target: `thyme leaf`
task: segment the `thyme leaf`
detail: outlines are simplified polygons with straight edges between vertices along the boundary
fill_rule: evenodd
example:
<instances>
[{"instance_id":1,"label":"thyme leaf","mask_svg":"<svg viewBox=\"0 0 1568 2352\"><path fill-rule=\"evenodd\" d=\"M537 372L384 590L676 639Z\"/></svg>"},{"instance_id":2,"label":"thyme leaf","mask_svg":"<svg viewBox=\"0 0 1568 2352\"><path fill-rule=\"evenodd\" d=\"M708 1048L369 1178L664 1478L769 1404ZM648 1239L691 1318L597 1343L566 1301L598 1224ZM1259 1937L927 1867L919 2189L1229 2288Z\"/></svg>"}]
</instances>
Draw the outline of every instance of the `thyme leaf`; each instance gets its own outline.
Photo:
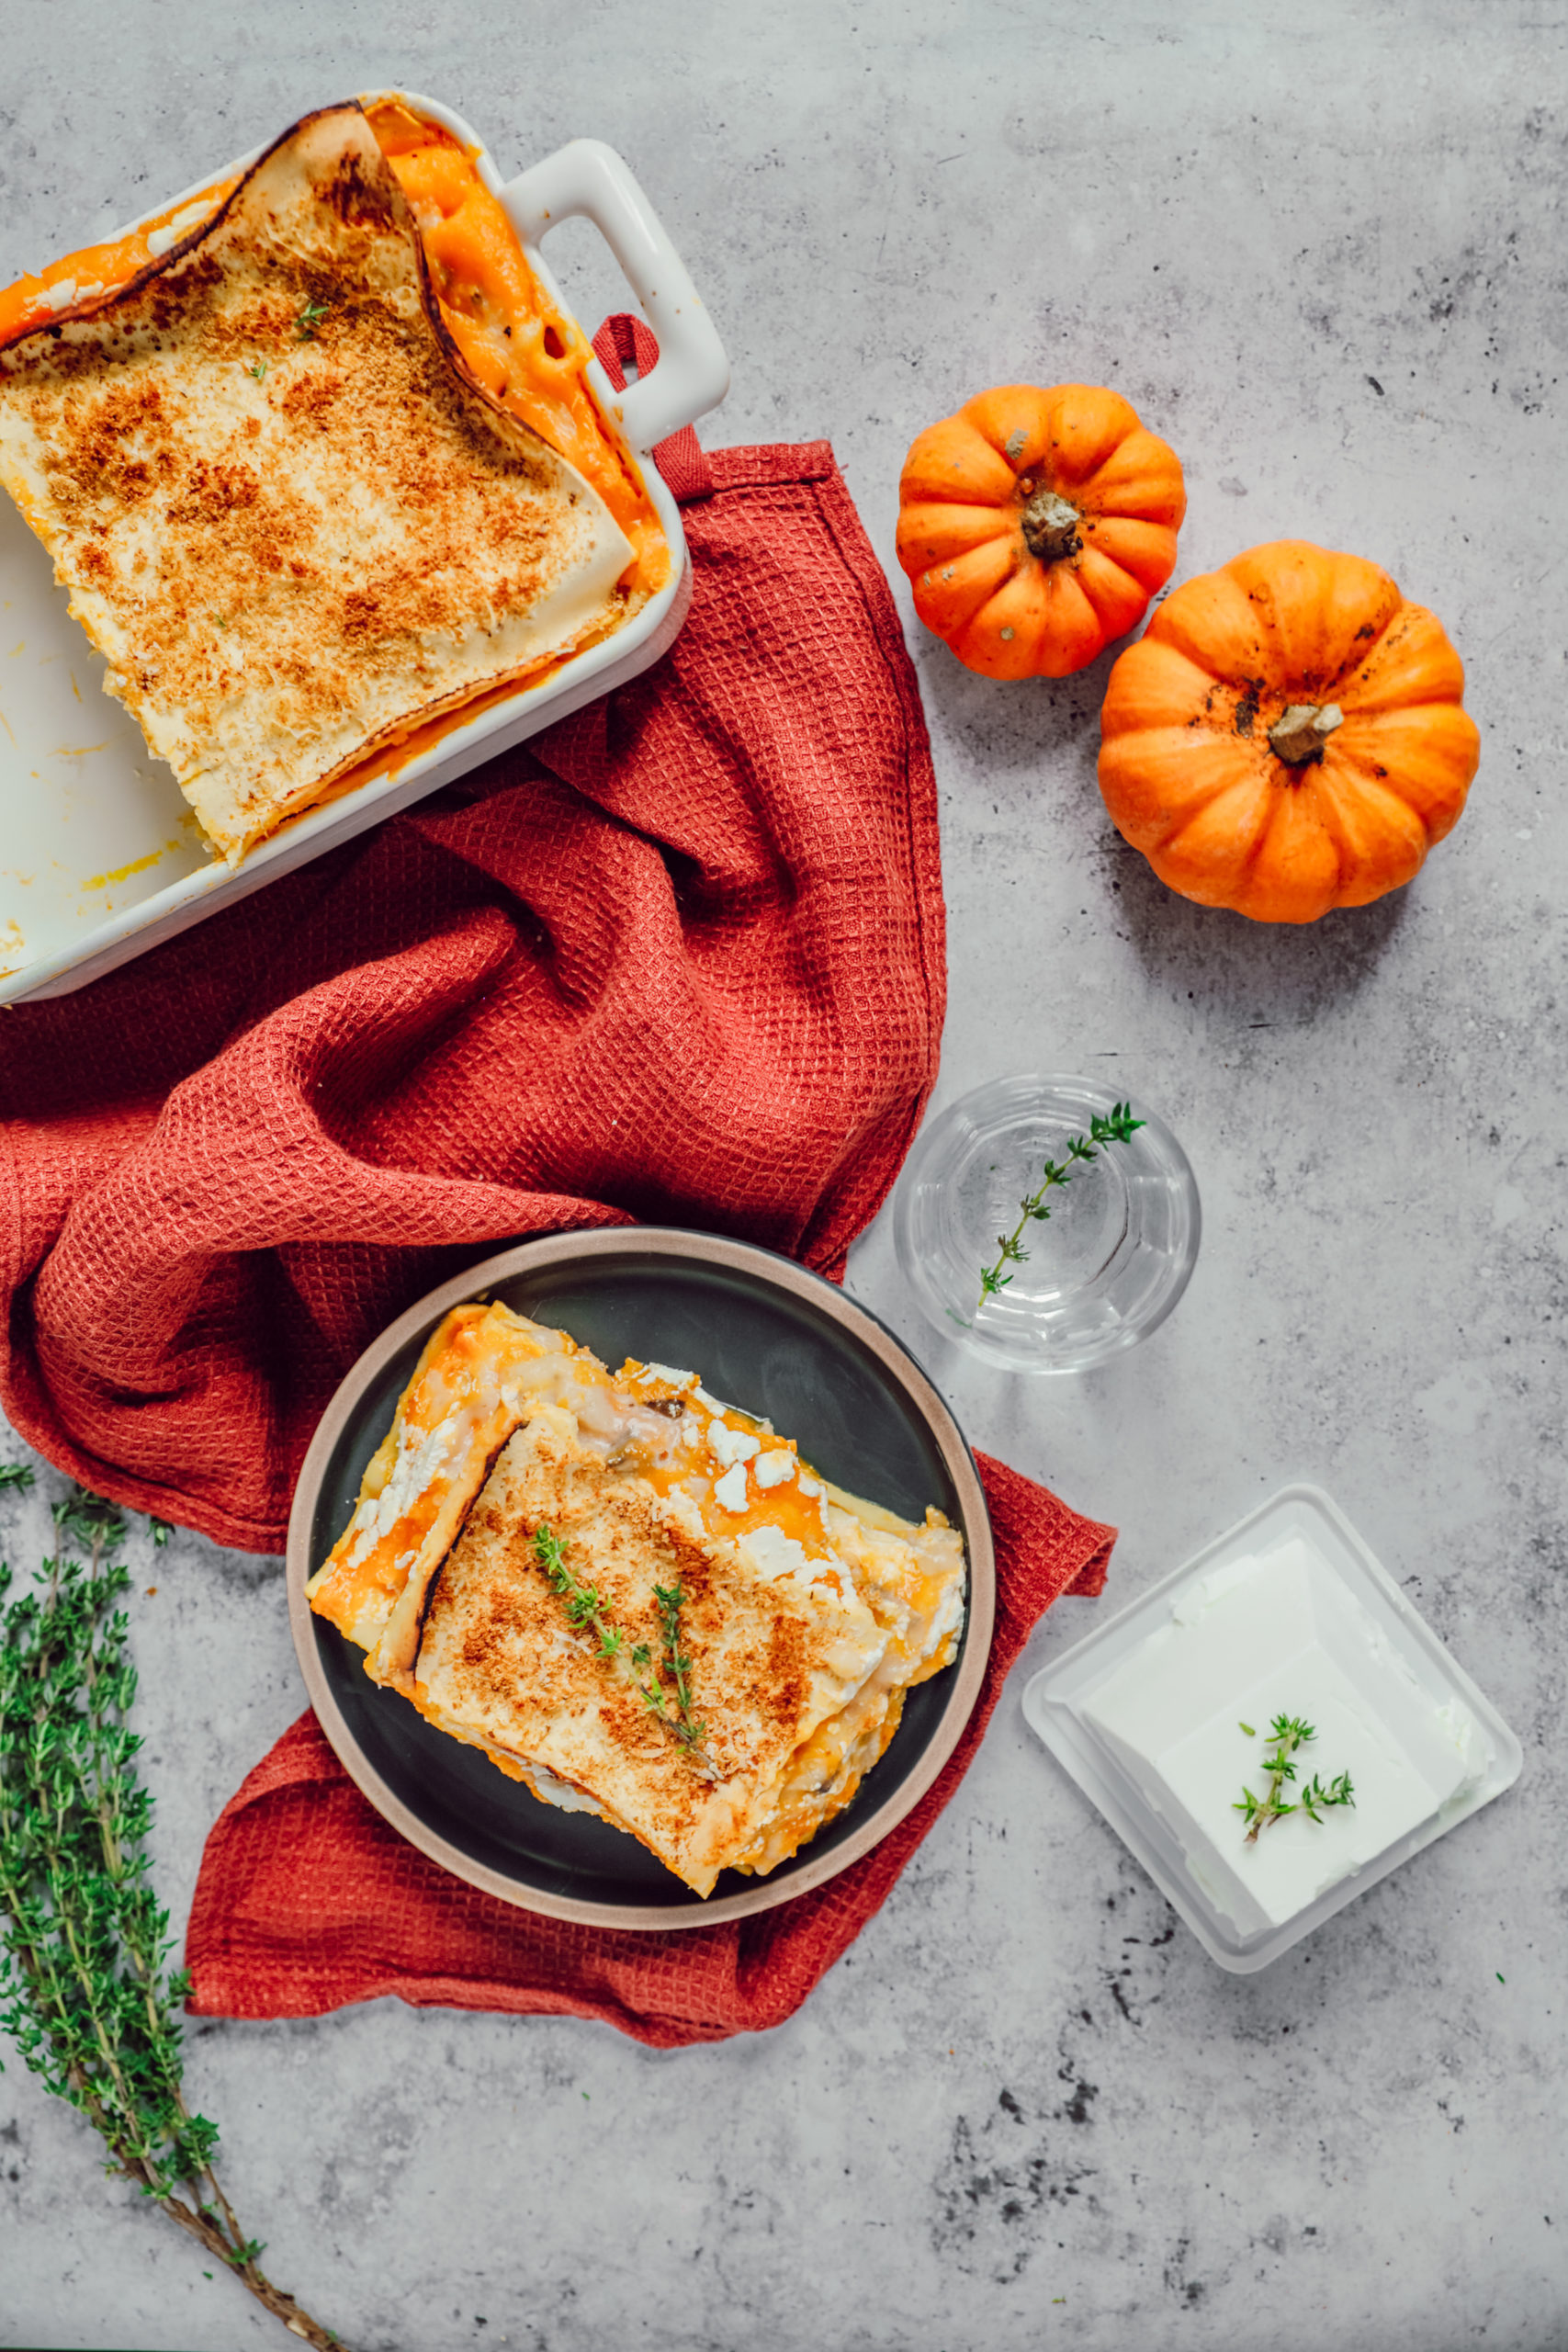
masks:
<instances>
[{"instance_id":1,"label":"thyme leaf","mask_svg":"<svg viewBox=\"0 0 1568 2352\"><path fill-rule=\"evenodd\" d=\"M981 1287L976 1309L976 1315L1011 1283L1013 1276L1003 1269L1027 1261L1030 1253L1021 1246L1025 1227L1032 1221L1048 1221L1052 1210L1045 1204L1047 1193L1070 1182L1074 1167L1099 1158L1099 1148L1111 1142L1124 1143L1146 1123L1132 1117L1130 1102L1116 1103L1110 1114L1093 1114L1089 1136L1077 1135L1069 1139L1062 1163L1047 1159L1039 1186L1020 1202L1021 1216L1011 1234L997 1236L998 1255L993 1265L981 1269Z\"/></svg>"},{"instance_id":2,"label":"thyme leaf","mask_svg":"<svg viewBox=\"0 0 1568 2352\"><path fill-rule=\"evenodd\" d=\"M310 341L315 339L317 329L328 313L330 303L311 298L307 300L297 319L298 340Z\"/></svg>"},{"instance_id":3,"label":"thyme leaf","mask_svg":"<svg viewBox=\"0 0 1568 2352\"><path fill-rule=\"evenodd\" d=\"M1345 1770L1325 1786L1315 1772L1292 1801L1284 1794L1287 1785L1296 1786L1297 1773L1292 1758L1300 1748L1316 1739L1316 1729L1303 1719L1280 1713L1273 1717L1262 1763L1270 1780L1261 1801L1244 1782L1242 1797L1232 1805L1248 1823L1245 1843L1256 1842L1261 1831L1272 1822L1300 1809L1321 1826L1323 1811L1356 1804L1350 1774ZM1248 1725L1238 1726L1251 1736Z\"/></svg>"},{"instance_id":4,"label":"thyme leaf","mask_svg":"<svg viewBox=\"0 0 1568 2352\"><path fill-rule=\"evenodd\" d=\"M664 1645L659 1668L655 1670L649 1644L628 1645L624 1631L614 1623L606 1599L594 1586L580 1583L564 1559L567 1546L546 1522L539 1525L532 1537L536 1558L556 1594L564 1601L572 1630L592 1634L598 1641L598 1655L612 1664L626 1655L634 1682L645 1704L677 1741L705 1778L716 1781L720 1776L705 1745L706 1727L694 1719L691 1702L690 1678L692 1660L680 1647L680 1615L685 1596L679 1581L671 1588L653 1587ZM659 1675L667 1674L675 1685L672 1708Z\"/></svg>"},{"instance_id":5,"label":"thyme leaf","mask_svg":"<svg viewBox=\"0 0 1568 2352\"><path fill-rule=\"evenodd\" d=\"M213 2168L219 2130L184 2098L179 2011L189 1978L166 1967L175 1940L151 1880L148 1847L153 1808L134 1763L142 1742L130 1728L137 1679L127 1652L128 1617L118 1606L131 1580L118 1556L129 1530L112 1505L79 1489L54 1507L57 1553L42 1561L34 1590L11 1598L12 1570L0 1563L0 2024L46 2088L75 2108L105 2141L111 2171L131 2181L209 2255L237 2271L247 2289L296 2335L324 2352L338 2341L258 2267L262 2244L243 2233ZM0 1468L0 1487L26 1488L33 1478L24 1464Z\"/></svg>"}]
</instances>

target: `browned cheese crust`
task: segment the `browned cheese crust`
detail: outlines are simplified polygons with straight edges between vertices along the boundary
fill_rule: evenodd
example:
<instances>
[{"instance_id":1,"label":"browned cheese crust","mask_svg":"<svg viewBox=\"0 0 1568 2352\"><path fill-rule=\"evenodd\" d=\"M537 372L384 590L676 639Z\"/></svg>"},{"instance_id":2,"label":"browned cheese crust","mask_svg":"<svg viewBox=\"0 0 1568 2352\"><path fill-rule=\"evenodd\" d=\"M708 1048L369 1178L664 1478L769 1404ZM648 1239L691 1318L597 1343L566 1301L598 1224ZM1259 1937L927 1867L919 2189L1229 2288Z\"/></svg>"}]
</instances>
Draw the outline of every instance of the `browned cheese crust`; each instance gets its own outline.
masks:
<instances>
[{"instance_id":1,"label":"browned cheese crust","mask_svg":"<svg viewBox=\"0 0 1568 2352\"><path fill-rule=\"evenodd\" d=\"M438 315L415 225L362 111L351 104L306 118L248 172L221 210L123 290L0 348L0 477L51 553L78 619L110 663L107 685L137 717L153 751L171 763L208 836L230 861L411 727L621 624L633 605L617 583L632 551L597 494L565 461L469 379Z\"/></svg>"},{"instance_id":2,"label":"browned cheese crust","mask_svg":"<svg viewBox=\"0 0 1568 2352\"><path fill-rule=\"evenodd\" d=\"M825 1586L809 1589L760 1575L736 1543L709 1539L679 1523L646 1480L617 1468L579 1440L571 1414L547 1407L508 1442L434 1589L414 1674L415 1702L446 1730L558 1785L552 1799L592 1791L593 1809L634 1835L703 1894L724 1866L746 1855L773 1809L782 1775L802 1745L864 1681L882 1657L886 1638L859 1596ZM681 1632L713 1777L704 1771L642 1700L629 1648L645 1644L657 1662L662 1639L654 1587L682 1588ZM576 1580L597 1588L627 1649L606 1663L592 1634L574 1632L535 1554L534 1531L545 1523L562 1540Z\"/></svg>"}]
</instances>

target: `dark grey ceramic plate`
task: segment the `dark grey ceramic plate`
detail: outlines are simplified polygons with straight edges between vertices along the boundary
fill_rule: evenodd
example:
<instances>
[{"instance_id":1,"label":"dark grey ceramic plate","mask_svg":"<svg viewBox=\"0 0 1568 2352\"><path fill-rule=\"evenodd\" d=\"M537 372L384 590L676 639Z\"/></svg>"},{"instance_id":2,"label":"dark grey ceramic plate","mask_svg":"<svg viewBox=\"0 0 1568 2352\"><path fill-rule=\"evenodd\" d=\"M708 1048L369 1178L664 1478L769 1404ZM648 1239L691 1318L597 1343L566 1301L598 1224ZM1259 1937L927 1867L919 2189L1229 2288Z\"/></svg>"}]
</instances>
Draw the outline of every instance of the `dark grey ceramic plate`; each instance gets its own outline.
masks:
<instances>
[{"instance_id":1,"label":"dark grey ceramic plate","mask_svg":"<svg viewBox=\"0 0 1568 2352\"><path fill-rule=\"evenodd\" d=\"M966 1444L939 1395L891 1332L833 1285L769 1251L694 1233L634 1228L551 1237L510 1249L429 1294L365 1352L328 1408L301 1472L288 1532L288 1586L294 1639L317 1715L349 1774L394 1826L456 1874L526 1908L620 1927L673 1928L754 1912L821 1883L865 1852L916 1804L951 1753L977 1696L994 1621L994 1566L983 1494ZM705 1903L631 1838L598 1819L543 1804L473 1749L436 1731L400 1695L377 1688L363 1672L361 1651L308 1609L303 1586L351 1518L361 1478L431 1330L451 1306L478 1295L498 1297L519 1312L563 1329L615 1367L627 1355L695 1368L710 1392L770 1420L832 1482L916 1520L934 1503L964 1532L971 1598L960 1654L952 1668L909 1693L899 1731L852 1804L815 1841L765 1879L727 1872Z\"/></svg>"}]
</instances>

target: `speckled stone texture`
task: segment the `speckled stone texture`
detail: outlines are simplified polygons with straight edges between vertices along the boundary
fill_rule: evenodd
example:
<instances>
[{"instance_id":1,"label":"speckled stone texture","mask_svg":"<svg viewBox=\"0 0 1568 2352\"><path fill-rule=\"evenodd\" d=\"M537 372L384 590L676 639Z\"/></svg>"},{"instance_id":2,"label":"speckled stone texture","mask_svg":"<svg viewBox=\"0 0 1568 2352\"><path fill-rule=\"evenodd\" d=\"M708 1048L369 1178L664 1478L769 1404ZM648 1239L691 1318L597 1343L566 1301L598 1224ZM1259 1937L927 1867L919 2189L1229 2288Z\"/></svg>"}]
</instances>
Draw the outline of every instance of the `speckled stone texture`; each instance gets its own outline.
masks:
<instances>
[{"instance_id":1,"label":"speckled stone texture","mask_svg":"<svg viewBox=\"0 0 1568 2352\"><path fill-rule=\"evenodd\" d=\"M185 0L6 11L0 272L32 267L346 90L397 80L455 103L518 165L583 131L626 152L663 212L728 340L737 382L707 441L831 436L880 553L891 563L897 466L914 432L989 382L1111 381L1179 447L1191 492L1178 578L1283 534L1371 555L1441 615L1465 658L1485 750L1469 815L1405 894L1300 933L1266 931L1173 899L1108 828L1092 773L1105 663L1067 684L1000 688L967 675L904 613L920 668L942 790L953 988L941 1098L1028 1066L1102 1073L1163 1111L1190 1150L1205 1200L1203 1258L1180 1311L1143 1350L1077 1383L978 1372L916 1323L883 1220L854 1254L852 1285L923 1352L977 1441L1123 1530L1106 1603L1065 1602L1040 1633L967 1782L886 1909L793 2023L767 2038L659 2057L593 2026L372 2008L312 2024L195 2030L190 2085L222 2128L226 2179L276 2276L356 2347L949 2352L1072 2344L1080 2352L1558 2352L1568 2340L1563 1726L1568 1498L1564 1486L1563 709L1568 528L1562 454L1564 12L1561 5L1248 6L737 5L197 9ZM1327 1486L1526 1742L1520 1786L1256 1979L1222 1975L1023 1728L1015 1694L1026 1673L1292 1476ZM9 2058L0 2090L0 2332L7 2345L230 2348L284 2339L243 2294L99 2171L90 2136ZM139 1535L134 1631L164 1894L182 1920L208 1822L300 1702L278 1566L180 1535L156 1559ZM589 322L617 300L615 274L579 224L557 242ZM40 1548L49 1479L6 1512L14 1561Z\"/></svg>"}]
</instances>

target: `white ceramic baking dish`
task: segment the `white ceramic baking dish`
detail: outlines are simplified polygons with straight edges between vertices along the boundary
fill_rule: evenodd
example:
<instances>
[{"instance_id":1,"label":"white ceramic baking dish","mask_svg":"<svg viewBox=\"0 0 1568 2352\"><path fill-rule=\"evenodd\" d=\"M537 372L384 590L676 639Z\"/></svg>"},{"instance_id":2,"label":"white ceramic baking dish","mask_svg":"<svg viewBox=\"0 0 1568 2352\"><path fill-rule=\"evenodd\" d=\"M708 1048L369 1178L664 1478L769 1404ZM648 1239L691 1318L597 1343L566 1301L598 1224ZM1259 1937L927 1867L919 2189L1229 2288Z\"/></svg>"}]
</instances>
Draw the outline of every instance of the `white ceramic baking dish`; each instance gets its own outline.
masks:
<instances>
[{"instance_id":1,"label":"white ceramic baking dish","mask_svg":"<svg viewBox=\"0 0 1568 2352\"><path fill-rule=\"evenodd\" d=\"M478 170L511 216L534 269L553 300L569 309L539 250L547 231L570 216L585 216L604 236L660 344L658 368L617 394L597 360L586 371L596 402L637 454L674 559L671 582L614 637L569 660L552 675L485 710L391 774L376 777L287 825L232 870L211 857L169 768L152 757L135 721L100 685L105 665L71 616L50 559L9 499L0 493L0 1004L66 994L357 833L649 667L675 639L690 601L689 562L678 509L648 454L656 443L718 404L728 388L728 365L717 334L665 232L624 160L601 141L576 140L508 184L466 121L433 100L400 92L415 110L446 128L477 152ZM248 167L259 148L116 232L122 234Z\"/></svg>"}]
</instances>

